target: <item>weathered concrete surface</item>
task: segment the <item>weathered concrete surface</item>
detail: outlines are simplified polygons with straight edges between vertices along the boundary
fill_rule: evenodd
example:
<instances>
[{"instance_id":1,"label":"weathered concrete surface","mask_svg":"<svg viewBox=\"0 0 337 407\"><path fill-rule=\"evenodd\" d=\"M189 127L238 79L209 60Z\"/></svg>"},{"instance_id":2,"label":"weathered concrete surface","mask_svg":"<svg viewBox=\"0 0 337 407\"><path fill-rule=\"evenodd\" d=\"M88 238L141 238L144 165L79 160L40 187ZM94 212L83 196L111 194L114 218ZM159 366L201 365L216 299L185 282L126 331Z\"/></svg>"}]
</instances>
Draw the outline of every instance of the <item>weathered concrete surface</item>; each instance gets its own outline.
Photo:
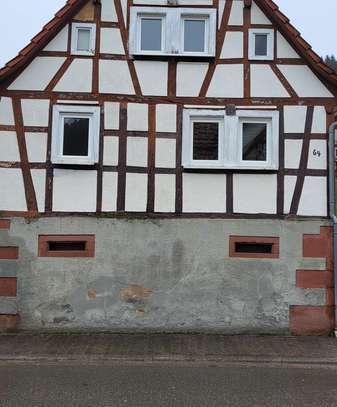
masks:
<instances>
[{"instance_id":1,"label":"weathered concrete surface","mask_svg":"<svg viewBox=\"0 0 337 407\"><path fill-rule=\"evenodd\" d=\"M0 243L19 245L20 259L16 262L18 281L18 305L23 328L35 329L46 328L63 330L88 328L121 331L151 330L156 331L195 331L279 333L288 331L289 305L325 305L325 293L323 289L296 289L295 284L296 269L325 269L324 259L302 259L302 239L304 233L319 234L320 226L329 224L321 220L290 221L272 220L165 219L153 220L101 219L82 217L31 219L13 218L10 231L0 231ZM96 234L96 258L38 258L38 234ZM241 259L228 257L230 235L280 237L280 259ZM1 266L0 273L7 272L6 266Z\"/></svg>"}]
</instances>

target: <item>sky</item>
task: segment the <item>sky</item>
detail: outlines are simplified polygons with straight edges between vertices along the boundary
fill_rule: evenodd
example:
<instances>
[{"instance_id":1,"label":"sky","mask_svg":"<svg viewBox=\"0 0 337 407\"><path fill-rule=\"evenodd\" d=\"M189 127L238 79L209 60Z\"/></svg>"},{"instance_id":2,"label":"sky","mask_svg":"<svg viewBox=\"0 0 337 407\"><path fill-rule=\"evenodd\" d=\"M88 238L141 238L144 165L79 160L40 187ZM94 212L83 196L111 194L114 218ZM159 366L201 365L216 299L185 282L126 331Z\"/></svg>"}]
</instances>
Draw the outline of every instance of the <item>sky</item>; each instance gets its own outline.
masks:
<instances>
[{"instance_id":1,"label":"sky","mask_svg":"<svg viewBox=\"0 0 337 407\"><path fill-rule=\"evenodd\" d=\"M0 27L0 66L2 66L12 58L17 55L18 51L28 44L30 39L39 32L44 24L50 20L55 13L65 4L66 0L0 0L2 19ZM337 13L337 0L273 0L279 5L281 9L290 19L292 23L302 34L305 40L311 44L313 48L319 55L324 56L328 54L335 54L337 57L337 25L334 20Z\"/></svg>"}]
</instances>

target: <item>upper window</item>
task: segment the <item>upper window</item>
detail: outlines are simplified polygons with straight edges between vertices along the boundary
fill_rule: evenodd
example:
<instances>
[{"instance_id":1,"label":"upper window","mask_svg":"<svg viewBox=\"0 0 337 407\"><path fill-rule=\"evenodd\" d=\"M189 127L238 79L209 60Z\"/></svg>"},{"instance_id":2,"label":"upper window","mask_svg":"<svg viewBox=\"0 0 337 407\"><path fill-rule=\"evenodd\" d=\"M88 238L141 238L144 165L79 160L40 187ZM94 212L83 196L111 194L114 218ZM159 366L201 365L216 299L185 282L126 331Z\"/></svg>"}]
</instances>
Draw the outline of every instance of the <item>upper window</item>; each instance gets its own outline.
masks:
<instances>
[{"instance_id":1,"label":"upper window","mask_svg":"<svg viewBox=\"0 0 337 407\"><path fill-rule=\"evenodd\" d=\"M67 106L55 105L53 112L52 147L52 162L60 164L73 164L92 165L98 161L99 133L99 107L85 106Z\"/></svg>"},{"instance_id":2,"label":"upper window","mask_svg":"<svg viewBox=\"0 0 337 407\"><path fill-rule=\"evenodd\" d=\"M249 29L249 60L274 60L274 29Z\"/></svg>"},{"instance_id":3,"label":"upper window","mask_svg":"<svg viewBox=\"0 0 337 407\"><path fill-rule=\"evenodd\" d=\"M183 148L183 163L185 168L198 168L223 169L227 168L250 169L261 169L272 170L278 168L278 111L250 111L238 110L235 116L227 116L224 110L209 110L189 109L184 111Z\"/></svg>"},{"instance_id":4,"label":"upper window","mask_svg":"<svg viewBox=\"0 0 337 407\"><path fill-rule=\"evenodd\" d=\"M209 57L215 55L216 10L212 9L160 8L158 7L131 7L131 14L130 37L129 39L130 53L134 55L178 55L205 56Z\"/></svg>"},{"instance_id":5,"label":"upper window","mask_svg":"<svg viewBox=\"0 0 337 407\"><path fill-rule=\"evenodd\" d=\"M93 55L95 52L96 30L95 24L79 23L72 23L72 33L71 50L72 54L79 55Z\"/></svg>"}]
</instances>

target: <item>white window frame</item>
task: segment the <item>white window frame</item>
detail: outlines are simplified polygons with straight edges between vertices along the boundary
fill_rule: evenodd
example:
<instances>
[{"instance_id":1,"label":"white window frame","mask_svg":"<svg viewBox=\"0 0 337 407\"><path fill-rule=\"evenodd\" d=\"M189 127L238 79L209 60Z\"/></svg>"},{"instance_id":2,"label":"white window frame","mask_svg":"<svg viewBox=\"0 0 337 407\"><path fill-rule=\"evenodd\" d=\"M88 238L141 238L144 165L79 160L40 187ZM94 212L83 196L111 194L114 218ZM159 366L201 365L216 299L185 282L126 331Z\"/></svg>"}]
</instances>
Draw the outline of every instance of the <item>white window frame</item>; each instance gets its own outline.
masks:
<instances>
[{"instance_id":1,"label":"white window frame","mask_svg":"<svg viewBox=\"0 0 337 407\"><path fill-rule=\"evenodd\" d=\"M235 116L227 116L225 110L216 109L214 110L206 109L185 109L183 115L183 128L182 163L184 168L189 169L227 169L250 170L277 170L279 166L279 115L278 111L237 110ZM193 160L193 123L196 121L217 121L222 124L219 127L219 153L218 160ZM267 123L267 161L248 161L242 159L242 123L247 122Z\"/></svg>"},{"instance_id":2,"label":"white window frame","mask_svg":"<svg viewBox=\"0 0 337 407\"><path fill-rule=\"evenodd\" d=\"M100 108L96 106L76 106L54 105L53 110L52 133L52 140L51 159L53 163L58 164L93 165L98 162L99 154L100 113ZM63 155L64 129L64 118L68 117L83 118L89 118L88 156L69 156Z\"/></svg>"},{"instance_id":3,"label":"white window frame","mask_svg":"<svg viewBox=\"0 0 337 407\"><path fill-rule=\"evenodd\" d=\"M131 55L177 56L181 55L190 56L215 57L216 33L216 10L209 8L201 9L158 7L131 7L130 18L129 51ZM206 21L205 34L205 52L184 52L184 19L203 19ZM141 42L141 18L163 18L162 31L162 51L157 51L141 50L140 46Z\"/></svg>"},{"instance_id":4,"label":"white window frame","mask_svg":"<svg viewBox=\"0 0 337 407\"><path fill-rule=\"evenodd\" d=\"M274 49L275 35L275 31L274 29L252 28L253 29L249 29L249 59L252 60L273 60L274 58ZM255 41L256 35L262 35L267 35L267 54L266 56L256 55L255 52Z\"/></svg>"},{"instance_id":5,"label":"white window frame","mask_svg":"<svg viewBox=\"0 0 337 407\"><path fill-rule=\"evenodd\" d=\"M71 54L76 55L92 56L95 54L96 42L96 26L95 24L87 23L82 23L74 22L76 23L72 23L72 27L71 50ZM78 37L78 31L81 29L86 29L90 30L90 44L89 51L79 50L77 49Z\"/></svg>"}]
</instances>

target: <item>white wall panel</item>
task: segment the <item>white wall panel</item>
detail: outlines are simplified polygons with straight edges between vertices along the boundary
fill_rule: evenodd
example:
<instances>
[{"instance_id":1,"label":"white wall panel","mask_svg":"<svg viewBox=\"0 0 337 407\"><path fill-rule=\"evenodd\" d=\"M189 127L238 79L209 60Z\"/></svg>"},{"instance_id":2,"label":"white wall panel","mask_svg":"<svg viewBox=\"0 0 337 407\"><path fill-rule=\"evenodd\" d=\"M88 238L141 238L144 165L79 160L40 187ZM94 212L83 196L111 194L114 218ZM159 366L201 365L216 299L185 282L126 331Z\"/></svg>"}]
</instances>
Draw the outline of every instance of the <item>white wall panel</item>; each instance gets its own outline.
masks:
<instances>
[{"instance_id":1,"label":"white wall panel","mask_svg":"<svg viewBox=\"0 0 337 407\"><path fill-rule=\"evenodd\" d=\"M134 89L128 65L126 61L112 60L100 60L99 65L99 90L101 93L122 94L135 94Z\"/></svg>"},{"instance_id":2,"label":"white wall panel","mask_svg":"<svg viewBox=\"0 0 337 407\"><path fill-rule=\"evenodd\" d=\"M116 137L105 136L104 139L104 144L103 161L103 165L116 166L118 165L119 147L119 139L120 138Z\"/></svg>"},{"instance_id":3,"label":"white wall panel","mask_svg":"<svg viewBox=\"0 0 337 407\"><path fill-rule=\"evenodd\" d=\"M12 100L11 98L3 97L3 95L0 99L0 125L14 125L14 116L13 111Z\"/></svg>"},{"instance_id":4,"label":"white wall panel","mask_svg":"<svg viewBox=\"0 0 337 407\"><path fill-rule=\"evenodd\" d=\"M327 133L327 114L324 106L316 106L314 109L313 121L312 128L312 133L323 133L321 134Z\"/></svg>"},{"instance_id":5,"label":"white wall panel","mask_svg":"<svg viewBox=\"0 0 337 407\"><path fill-rule=\"evenodd\" d=\"M307 216L327 216L327 181L326 177L313 177L307 176L305 179L299 205L298 211L298 215Z\"/></svg>"},{"instance_id":6,"label":"white wall panel","mask_svg":"<svg viewBox=\"0 0 337 407\"><path fill-rule=\"evenodd\" d=\"M157 168L176 168L176 140L172 139L156 138L156 147L155 164Z\"/></svg>"},{"instance_id":7,"label":"white wall panel","mask_svg":"<svg viewBox=\"0 0 337 407\"><path fill-rule=\"evenodd\" d=\"M117 194L118 176L117 172L103 172L102 196L102 212L112 212L116 211L117 199Z\"/></svg>"},{"instance_id":8,"label":"white wall panel","mask_svg":"<svg viewBox=\"0 0 337 407\"><path fill-rule=\"evenodd\" d=\"M49 120L49 100L37 99L23 99L21 105L22 103L22 107L23 121L25 126L38 126L47 127Z\"/></svg>"},{"instance_id":9,"label":"white wall panel","mask_svg":"<svg viewBox=\"0 0 337 407\"><path fill-rule=\"evenodd\" d=\"M183 173L183 212L225 213L226 211L226 174L209 174Z\"/></svg>"},{"instance_id":10,"label":"white wall panel","mask_svg":"<svg viewBox=\"0 0 337 407\"><path fill-rule=\"evenodd\" d=\"M45 202L46 180L46 170L38 169L32 169L31 172L34 188L39 212L45 212Z\"/></svg>"},{"instance_id":11,"label":"white wall panel","mask_svg":"<svg viewBox=\"0 0 337 407\"><path fill-rule=\"evenodd\" d=\"M256 214L261 213L272 214L276 213L277 191L277 174L233 174L233 207L235 213L249 213Z\"/></svg>"},{"instance_id":12,"label":"white wall panel","mask_svg":"<svg viewBox=\"0 0 337 407\"><path fill-rule=\"evenodd\" d=\"M64 57L36 57L30 64L15 80L8 88L10 90L39 90L41 91L45 89L61 66L64 63L65 59Z\"/></svg>"},{"instance_id":13,"label":"white wall panel","mask_svg":"<svg viewBox=\"0 0 337 407\"><path fill-rule=\"evenodd\" d=\"M226 59L237 58L243 58L243 33L241 32L233 32L227 31L225 37L221 53L220 58Z\"/></svg>"},{"instance_id":14,"label":"white wall panel","mask_svg":"<svg viewBox=\"0 0 337 407\"><path fill-rule=\"evenodd\" d=\"M254 97L290 97L290 96L280 81L272 70L269 65L265 65L251 64L251 96Z\"/></svg>"},{"instance_id":15,"label":"white wall panel","mask_svg":"<svg viewBox=\"0 0 337 407\"><path fill-rule=\"evenodd\" d=\"M285 162L285 168L290 169L298 169L299 167L302 149L303 141L301 140L285 140L285 150L284 154Z\"/></svg>"},{"instance_id":16,"label":"white wall panel","mask_svg":"<svg viewBox=\"0 0 337 407\"><path fill-rule=\"evenodd\" d=\"M159 61L135 61L135 66L137 73L141 89L143 94L145 95L162 96L160 95L167 96L168 71L168 63Z\"/></svg>"},{"instance_id":17,"label":"white wall panel","mask_svg":"<svg viewBox=\"0 0 337 407\"><path fill-rule=\"evenodd\" d=\"M277 57L280 58L300 58L300 57L288 42L283 36L280 32L277 32Z\"/></svg>"},{"instance_id":18,"label":"white wall panel","mask_svg":"<svg viewBox=\"0 0 337 407\"><path fill-rule=\"evenodd\" d=\"M175 175L163 174L155 174L155 204L154 208L155 212L175 212Z\"/></svg>"},{"instance_id":19,"label":"white wall panel","mask_svg":"<svg viewBox=\"0 0 337 407\"><path fill-rule=\"evenodd\" d=\"M110 0L101 0L102 7L101 18L102 21L115 22L117 22L118 21L116 12L114 4L114 1Z\"/></svg>"},{"instance_id":20,"label":"white wall panel","mask_svg":"<svg viewBox=\"0 0 337 407\"><path fill-rule=\"evenodd\" d=\"M148 141L147 137L127 137L127 166L134 166L147 167L148 159Z\"/></svg>"},{"instance_id":21,"label":"white wall panel","mask_svg":"<svg viewBox=\"0 0 337 407\"><path fill-rule=\"evenodd\" d=\"M306 120L307 108L306 106L284 106L284 129L285 133L304 133Z\"/></svg>"},{"instance_id":22,"label":"white wall panel","mask_svg":"<svg viewBox=\"0 0 337 407\"><path fill-rule=\"evenodd\" d=\"M285 176L284 179L284 212L285 214L289 214L293 197L294 192L297 180L297 176Z\"/></svg>"},{"instance_id":23,"label":"white wall panel","mask_svg":"<svg viewBox=\"0 0 337 407\"><path fill-rule=\"evenodd\" d=\"M156 131L159 132L176 132L177 111L177 107L176 105L168 104L159 104L157 105L156 106Z\"/></svg>"},{"instance_id":24,"label":"white wall panel","mask_svg":"<svg viewBox=\"0 0 337 407\"><path fill-rule=\"evenodd\" d=\"M310 143L309 147L308 166L309 169L319 169L326 170L327 168L327 144L326 140L311 140Z\"/></svg>"},{"instance_id":25,"label":"white wall panel","mask_svg":"<svg viewBox=\"0 0 337 407\"><path fill-rule=\"evenodd\" d=\"M53 188L53 211L66 212L96 212L97 181L97 171L72 170L54 169Z\"/></svg>"},{"instance_id":26,"label":"white wall panel","mask_svg":"<svg viewBox=\"0 0 337 407\"><path fill-rule=\"evenodd\" d=\"M333 97L332 93L328 90L325 86L313 73L308 66L304 65L278 65L278 67L299 96L302 97Z\"/></svg>"},{"instance_id":27,"label":"white wall panel","mask_svg":"<svg viewBox=\"0 0 337 407\"><path fill-rule=\"evenodd\" d=\"M219 0L218 5L218 28L220 28L223 15L225 5L226 1L227 0Z\"/></svg>"},{"instance_id":28,"label":"white wall panel","mask_svg":"<svg viewBox=\"0 0 337 407\"><path fill-rule=\"evenodd\" d=\"M44 49L44 51L66 52L68 48L68 25L66 25L49 43Z\"/></svg>"},{"instance_id":29,"label":"white wall panel","mask_svg":"<svg viewBox=\"0 0 337 407\"><path fill-rule=\"evenodd\" d=\"M207 93L207 97L217 97L242 98L243 96L244 79L243 74L243 64L227 64L225 65L217 65L212 79Z\"/></svg>"},{"instance_id":30,"label":"white wall panel","mask_svg":"<svg viewBox=\"0 0 337 407\"><path fill-rule=\"evenodd\" d=\"M0 131L0 161L14 162L18 162L20 161L20 157L17 140L17 136L16 132L8 131Z\"/></svg>"},{"instance_id":31,"label":"white wall panel","mask_svg":"<svg viewBox=\"0 0 337 407\"><path fill-rule=\"evenodd\" d=\"M100 47L100 51L101 53L112 54L123 55L126 53L125 52L121 36L120 29L118 28L102 28L101 31Z\"/></svg>"},{"instance_id":32,"label":"white wall panel","mask_svg":"<svg viewBox=\"0 0 337 407\"><path fill-rule=\"evenodd\" d=\"M47 133L41 133L37 132L31 133L27 132L29 133L25 133L26 144L28 157L29 162L45 162L47 153L47 137L48 137Z\"/></svg>"},{"instance_id":33,"label":"white wall panel","mask_svg":"<svg viewBox=\"0 0 337 407\"><path fill-rule=\"evenodd\" d=\"M83 92L87 93L91 92L92 88L92 83L93 63L92 59L83 59L75 58L55 87L53 91L62 92Z\"/></svg>"},{"instance_id":34,"label":"white wall panel","mask_svg":"<svg viewBox=\"0 0 337 407\"><path fill-rule=\"evenodd\" d=\"M209 64L207 63L185 62L179 62L177 65L177 81L176 88L177 96L187 96L185 97L194 96L198 96L206 74Z\"/></svg>"},{"instance_id":35,"label":"white wall panel","mask_svg":"<svg viewBox=\"0 0 337 407\"><path fill-rule=\"evenodd\" d=\"M147 174L142 174L126 173L126 188L125 209L126 211L135 212L145 212L147 207Z\"/></svg>"},{"instance_id":36,"label":"white wall panel","mask_svg":"<svg viewBox=\"0 0 337 407\"><path fill-rule=\"evenodd\" d=\"M119 103L113 102L105 102L104 105L104 125L105 129L110 130L118 130L119 128L119 115L120 107Z\"/></svg>"},{"instance_id":37,"label":"white wall panel","mask_svg":"<svg viewBox=\"0 0 337 407\"><path fill-rule=\"evenodd\" d=\"M251 8L251 24L272 24L271 22L262 11L256 4L253 0Z\"/></svg>"},{"instance_id":38,"label":"white wall panel","mask_svg":"<svg viewBox=\"0 0 337 407\"><path fill-rule=\"evenodd\" d=\"M13 211L26 211L27 209L22 173L21 169L14 169L0 168L0 191L6 191L6 193L0 193L0 210Z\"/></svg>"},{"instance_id":39,"label":"white wall panel","mask_svg":"<svg viewBox=\"0 0 337 407\"><path fill-rule=\"evenodd\" d=\"M148 104L133 103L129 103L127 109L128 109L127 120L127 130L130 131L147 131L148 129Z\"/></svg>"},{"instance_id":40,"label":"white wall panel","mask_svg":"<svg viewBox=\"0 0 337 407\"><path fill-rule=\"evenodd\" d=\"M243 25L243 0L242 0L233 1L233 3L232 8L229 20L229 25L236 25L240 26Z\"/></svg>"}]
</instances>

